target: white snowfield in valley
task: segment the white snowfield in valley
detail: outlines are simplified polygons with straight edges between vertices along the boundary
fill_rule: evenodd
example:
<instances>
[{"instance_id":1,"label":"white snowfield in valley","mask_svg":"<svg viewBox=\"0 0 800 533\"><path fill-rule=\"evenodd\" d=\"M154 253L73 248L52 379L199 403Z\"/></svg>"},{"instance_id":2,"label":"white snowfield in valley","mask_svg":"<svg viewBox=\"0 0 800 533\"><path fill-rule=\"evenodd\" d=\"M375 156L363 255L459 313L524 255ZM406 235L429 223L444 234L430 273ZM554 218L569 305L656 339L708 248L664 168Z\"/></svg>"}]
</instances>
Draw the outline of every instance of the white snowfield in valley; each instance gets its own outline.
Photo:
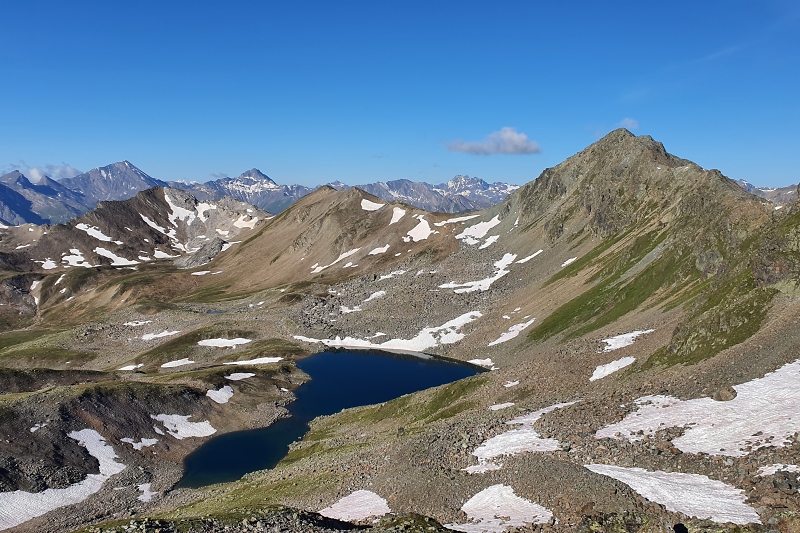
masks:
<instances>
[{"instance_id":1,"label":"white snowfield in valley","mask_svg":"<svg viewBox=\"0 0 800 533\"><path fill-rule=\"evenodd\" d=\"M607 344L603 351L608 352L622 348L633 344L637 337L653 332L652 328L647 330L639 330L628 333L615 336L607 339L601 341Z\"/></svg>"},{"instance_id":2,"label":"white snowfield in valley","mask_svg":"<svg viewBox=\"0 0 800 533\"><path fill-rule=\"evenodd\" d=\"M330 518L345 521L354 521L363 520L370 517L379 517L391 512L387 501L374 492L366 490L358 490L343 498L330 506L319 511L320 515Z\"/></svg>"},{"instance_id":3,"label":"white snowfield in valley","mask_svg":"<svg viewBox=\"0 0 800 533\"><path fill-rule=\"evenodd\" d=\"M342 253L336 260L329 264L324 266L320 266L317 262L312 267L312 274L319 273L328 268L353 255L358 252L361 248L356 248L343 253Z\"/></svg>"},{"instance_id":4,"label":"white snowfield in valley","mask_svg":"<svg viewBox=\"0 0 800 533\"><path fill-rule=\"evenodd\" d=\"M488 345L489 347L497 345L506 342L515 338L525 329L532 324L537 319L533 318L530 321L514 325L509 328L507 332L502 333L500 337L494 341L490 342Z\"/></svg>"},{"instance_id":5,"label":"white snowfield in valley","mask_svg":"<svg viewBox=\"0 0 800 533\"><path fill-rule=\"evenodd\" d=\"M649 471L636 467L629 468L611 465L591 464L585 467L596 473L608 476L623 482L645 498L662 505L668 510L721 523L730 522L736 524L761 523L759 516L753 508L744 503L747 498L743 491L720 481L713 480L704 475L674 472Z\"/></svg>"},{"instance_id":6,"label":"white snowfield in valley","mask_svg":"<svg viewBox=\"0 0 800 533\"><path fill-rule=\"evenodd\" d=\"M616 360L606 364L597 366L589 380L591 381L596 381L632 364L636 360L635 357L627 356Z\"/></svg>"},{"instance_id":7,"label":"white snowfield in valley","mask_svg":"<svg viewBox=\"0 0 800 533\"><path fill-rule=\"evenodd\" d=\"M165 330L160 333L146 334L141 337L144 341L152 340L157 338L161 338L174 335L180 333L180 330L170 331Z\"/></svg>"},{"instance_id":8,"label":"white snowfield in valley","mask_svg":"<svg viewBox=\"0 0 800 533\"><path fill-rule=\"evenodd\" d=\"M141 364L136 364L128 365L121 367L117 370L126 371L131 371L135 370L144 366L144 364L139 363Z\"/></svg>"},{"instance_id":9,"label":"white snowfield in valley","mask_svg":"<svg viewBox=\"0 0 800 533\"><path fill-rule=\"evenodd\" d=\"M231 339L217 338L211 339L205 339L198 342L197 344L201 346L220 347L229 347L234 348L239 345L246 344L252 342L252 339L238 338Z\"/></svg>"},{"instance_id":10,"label":"white snowfield in valley","mask_svg":"<svg viewBox=\"0 0 800 533\"><path fill-rule=\"evenodd\" d=\"M189 419L193 415L163 414L151 415L152 419L159 421L163 424L169 434L179 440L192 437L204 437L216 433L216 429L212 427L209 421L195 422L190 422Z\"/></svg>"},{"instance_id":11,"label":"white snowfield in valley","mask_svg":"<svg viewBox=\"0 0 800 533\"><path fill-rule=\"evenodd\" d=\"M513 402L507 402L505 403L497 404L489 406L488 409L494 411L501 410L515 405L515 403Z\"/></svg>"},{"instance_id":12,"label":"white snowfield in valley","mask_svg":"<svg viewBox=\"0 0 800 533\"><path fill-rule=\"evenodd\" d=\"M183 366L196 363L194 361L187 358L183 358L183 359L171 361L161 365L162 368L171 368Z\"/></svg>"},{"instance_id":13,"label":"white snowfield in valley","mask_svg":"<svg viewBox=\"0 0 800 533\"><path fill-rule=\"evenodd\" d=\"M225 365L251 365L266 364L275 363L283 360L283 357L262 357L248 360L244 360L222 363Z\"/></svg>"},{"instance_id":14,"label":"white snowfield in valley","mask_svg":"<svg viewBox=\"0 0 800 533\"><path fill-rule=\"evenodd\" d=\"M553 518L553 513L547 508L516 495L512 487L501 484L497 484L484 489L468 500L461 508L471 521L463 524L451 523L444 526L448 528L467 533L498 533L513 527L521 527L527 524L546 524Z\"/></svg>"},{"instance_id":15,"label":"white snowfield in valley","mask_svg":"<svg viewBox=\"0 0 800 533\"><path fill-rule=\"evenodd\" d=\"M127 466L116 461L117 457L113 449L97 431L90 429L70 432L69 437L77 441L82 446L86 448L89 454L97 459L99 463L99 474L88 474L84 480L62 489L49 488L39 493L31 493L20 490L0 493L0 530L9 529L48 512L61 507L82 502L91 495L99 491L105 481L114 475L123 471Z\"/></svg>"},{"instance_id":16,"label":"white snowfield in valley","mask_svg":"<svg viewBox=\"0 0 800 533\"><path fill-rule=\"evenodd\" d=\"M548 438L542 438L534 428L535 423L545 414L557 409L571 405L576 402L566 402L552 405L506 422L509 425L521 425L521 428L510 430L488 439L471 453L478 459L478 465L465 468L464 470L470 473L484 473L487 469L492 470L502 466L491 461L495 458L529 452L557 451L560 447L559 440Z\"/></svg>"},{"instance_id":17,"label":"white snowfield in valley","mask_svg":"<svg viewBox=\"0 0 800 533\"><path fill-rule=\"evenodd\" d=\"M487 358L483 359L473 359L466 362L476 365L485 367L490 368L494 366L494 363L491 358Z\"/></svg>"},{"instance_id":18,"label":"white snowfield in valley","mask_svg":"<svg viewBox=\"0 0 800 533\"><path fill-rule=\"evenodd\" d=\"M672 427L687 427L683 435L672 440L673 445L685 453L705 453L713 455L744 456L752 450L768 446L783 447L791 436L800 429L800 359L764 376L746 383L734 386L738 396L729 401L716 401L709 397L683 401L673 397L660 395L646 396L636 400L638 410L627 415L622 421L605 427L597 431L596 438L626 438L630 441L640 440L644 436L635 434L640 430L651 435L661 429Z\"/></svg>"},{"instance_id":19,"label":"white snowfield in valley","mask_svg":"<svg viewBox=\"0 0 800 533\"><path fill-rule=\"evenodd\" d=\"M295 339L311 343L321 343L326 346L333 347L367 348L408 351L423 352L428 349L444 344L452 344L463 339L467 335L459 330L483 315L478 311L472 311L455 318L438 327L424 328L412 339L393 339L380 343L374 343L368 340L350 337L329 339L317 339L296 335Z\"/></svg>"},{"instance_id":20,"label":"white snowfield in valley","mask_svg":"<svg viewBox=\"0 0 800 533\"><path fill-rule=\"evenodd\" d=\"M374 211L378 210L383 207L386 203L379 203L373 202L367 199L361 199L361 208L366 211Z\"/></svg>"},{"instance_id":21,"label":"white snowfield in valley","mask_svg":"<svg viewBox=\"0 0 800 533\"><path fill-rule=\"evenodd\" d=\"M211 400L219 404L223 404L227 403L234 396L234 392L231 386L226 385L221 388L217 390L208 390L206 394Z\"/></svg>"},{"instance_id":22,"label":"white snowfield in valley","mask_svg":"<svg viewBox=\"0 0 800 533\"><path fill-rule=\"evenodd\" d=\"M469 293L477 291L487 291L493 283L506 275L511 271L506 269L513 263L516 258L516 254L506 253L502 258L494 263L494 267L497 269L493 276L480 280L461 283L456 283L452 282L439 285L439 289L454 289L455 294Z\"/></svg>"},{"instance_id":23,"label":"white snowfield in valley","mask_svg":"<svg viewBox=\"0 0 800 533\"><path fill-rule=\"evenodd\" d=\"M568 259L561 264L561 266L562 268L567 266L577 260L577 257L573 257L569 259Z\"/></svg>"}]
</instances>

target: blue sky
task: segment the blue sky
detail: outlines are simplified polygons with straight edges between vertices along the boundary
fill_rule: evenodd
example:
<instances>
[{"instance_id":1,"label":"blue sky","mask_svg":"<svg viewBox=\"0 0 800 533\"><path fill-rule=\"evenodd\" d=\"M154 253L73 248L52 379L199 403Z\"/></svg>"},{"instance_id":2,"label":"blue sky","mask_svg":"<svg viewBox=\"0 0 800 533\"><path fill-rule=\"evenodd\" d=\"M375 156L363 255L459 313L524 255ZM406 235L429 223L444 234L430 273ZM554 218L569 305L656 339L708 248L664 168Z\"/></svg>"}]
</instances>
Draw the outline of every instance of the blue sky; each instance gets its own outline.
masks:
<instances>
[{"instance_id":1,"label":"blue sky","mask_svg":"<svg viewBox=\"0 0 800 533\"><path fill-rule=\"evenodd\" d=\"M520 184L527 182L621 124L664 143L669 152L764 187L786 185L800 180L800 5L793 1L558 2L416 1L235 2L171 1L149 2L60 2L0 0L5 29L0 58L4 79L0 86L0 170L34 167L59 176L127 159L155 178L203 181L257 167L280 183L314 185L339 180L353 184L404 178L439 183L459 174Z\"/></svg>"}]
</instances>

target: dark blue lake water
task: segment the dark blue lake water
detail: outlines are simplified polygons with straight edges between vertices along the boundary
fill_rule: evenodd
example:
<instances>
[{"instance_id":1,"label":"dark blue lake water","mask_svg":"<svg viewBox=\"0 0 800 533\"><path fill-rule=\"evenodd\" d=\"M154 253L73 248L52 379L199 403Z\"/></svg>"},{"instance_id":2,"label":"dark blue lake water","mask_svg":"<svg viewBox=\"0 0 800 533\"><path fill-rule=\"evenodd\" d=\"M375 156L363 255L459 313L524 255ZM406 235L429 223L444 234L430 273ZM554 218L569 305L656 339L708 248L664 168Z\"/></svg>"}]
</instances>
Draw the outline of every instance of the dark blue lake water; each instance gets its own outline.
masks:
<instances>
[{"instance_id":1,"label":"dark blue lake water","mask_svg":"<svg viewBox=\"0 0 800 533\"><path fill-rule=\"evenodd\" d=\"M311 380L295 390L296 400L287 406L291 416L281 420L266 428L231 433L212 438L184 460L185 474L177 486L194 488L238 479L246 473L274 467L288 452L289 444L303 436L309 430L308 423L317 416L333 414L347 408L384 402L409 393L444 384L479 373L475 367L440 359L380 353L339 351L341 352L323 352L298 361L297 366L311 376Z\"/></svg>"}]
</instances>

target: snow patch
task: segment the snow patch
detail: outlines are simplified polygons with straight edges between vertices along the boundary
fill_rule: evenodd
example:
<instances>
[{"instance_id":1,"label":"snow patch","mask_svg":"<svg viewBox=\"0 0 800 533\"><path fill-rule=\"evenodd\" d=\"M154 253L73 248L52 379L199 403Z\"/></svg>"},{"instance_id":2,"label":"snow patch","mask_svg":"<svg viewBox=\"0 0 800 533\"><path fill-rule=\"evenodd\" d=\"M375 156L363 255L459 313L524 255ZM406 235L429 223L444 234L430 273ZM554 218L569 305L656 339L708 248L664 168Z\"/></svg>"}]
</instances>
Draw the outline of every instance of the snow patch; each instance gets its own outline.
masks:
<instances>
[{"instance_id":1,"label":"snow patch","mask_svg":"<svg viewBox=\"0 0 800 533\"><path fill-rule=\"evenodd\" d=\"M515 262L518 264L523 264L527 262L541 254L544 251L541 249L536 252L535 253L517 261Z\"/></svg>"},{"instance_id":2,"label":"snow patch","mask_svg":"<svg viewBox=\"0 0 800 533\"><path fill-rule=\"evenodd\" d=\"M494 364L491 358L486 358L484 359L474 359L467 361L469 363L480 366L488 367L492 367Z\"/></svg>"},{"instance_id":3,"label":"snow patch","mask_svg":"<svg viewBox=\"0 0 800 533\"><path fill-rule=\"evenodd\" d=\"M455 318L438 327L424 328L414 337L410 339L393 339L377 344L365 339L347 337L343 339L338 336L333 339L316 339L295 335L294 339L312 343L321 343L329 347L368 348L420 352L444 344L452 344L463 339L467 335L459 331L463 326L482 316L479 311L472 311Z\"/></svg>"},{"instance_id":4,"label":"snow patch","mask_svg":"<svg viewBox=\"0 0 800 533\"><path fill-rule=\"evenodd\" d=\"M400 221L406 213L406 210L398 207L394 207L393 209L393 213L392 218L389 224L390 225L394 224Z\"/></svg>"},{"instance_id":5,"label":"snow patch","mask_svg":"<svg viewBox=\"0 0 800 533\"><path fill-rule=\"evenodd\" d=\"M390 245L386 244L385 246L376 248L372 250L367 254L369 255L376 255L385 253L389 249Z\"/></svg>"},{"instance_id":6,"label":"snow patch","mask_svg":"<svg viewBox=\"0 0 800 533\"><path fill-rule=\"evenodd\" d=\"M608 352L622 348L633 344L637 337L653 332L652 328L647 330L639 330L624 334L618 335L601 341L607 344L603 351Z\"/></svg>"},{"instance_id":7,"label":"snow patch","mask_svg":"<svg viewBox=\"0 0 800 533\"><path fill-rule=\"evenodd\" d=\"M132 321L124 323L123 322L123 326L139 326L154 322L151 320L144 320L142 321Z\"/></svg>"},{"instance_id":8,"label":"snow patch","mask_svg":"<svg viewBox=\"0 0 800 533\"><path fill-rule=\"evenodd\" d=\"M381 208L387 204L373 202L367 199L361 199L361 208L366 211L375 211Z\"/></svg>"},{"instance_id":9,"label":"snow patch","mask_svg":"<svg viewBox=\"0 0 800 533\"><path fill-rule=\"evenodd\" d=\"M257 374L254 373L233 373L224 377L227 379L233 381L238 381L253 377Z\"/></svg>"},{"instance_id":10,"label":"snow patch","mask_svg":"<svg viewBox=\"0 0 800 533\"><path fill-rule=\"evenodd\" d=\"M98 227L90 226L84 223L80 223L75 226L75 228L84 231L89 235L101 241L106 242L113 242L119 245L123 244L122 241L115 241L110 237L104 234Z\"/></svg>"},{"instance_id":11,"label":"snow patch","mask_svg":"<svg viewBox=\"0 0 800 533\"><path fill-rule=\"evenodd\" d=\"M800 379L800 359L762 377L733 387L738 395L730 401L716 401L708 397L683 401L673 397L658 395L641 397L636 402L638 410L628 415L621 421L596 431L596 438L626 438L630 441L640 440L644 436L635 434L640 430L649 436L661 429L672 427L687 427L683 435L672 440L673 445L685 453L706 453L711 455L744 456L753 450L768 446L783 447L789 442L789 437L800 429L800 388L796 385Z\"/></svg>"},{"instance_id":12,"label":"snow patch","mask_svg":"<svg viewBox=\"0 0 800 533\"><path fill-rule=\"evenodd\" d=\"M89 454L97 459L99 463L99 474L88 474L84 480L62 489L49 488L41 492L31 493L19 490L0 493L0 530L9 529L55 509L65 506L80 503L99 490L107 479L125 469L125 465L117 462L117 456L113 449L97 431L90 429L70 432L68 436L87 449Z\"/></svg>"},{"instance_id":13,"label":"snow patch","mask_svg":"<svg viewBox=\"0 0 800 533\"><path fill-rule=\"evenodd\" d=\"M577 257L573 257L573 258L568 259L561 264L561 266L562 268L567 266L577 260Z\"/></svg>"},{"instance_id":14,"label":"snow patch","mask_svg":"<svg viewBox=\"0 0 800 533\"><path fill-rule=\"evenodd\" d=\"M474 214L476 215L471 215L453 218L448 219L442 222L434 223L434 226L439 227L446 226L444 225L455 223L462 222L476 218L480 216L479 214Z\"/></svg>"},{"instance_id":15,"label":"snow patch","mask_svg":"<svg viewBox=\"0 0 800 533\"><path fill-rule=\"evenodd\" d=\"M146 341L152 340L157 338L161 338L174 335L180 333L180 330L170 331L165 330L164 332L158 333L145 334L141 338Z\"/></svg>"},{"instance_id":16,"label":"snow patch","mask_svg":"<svg viewBox=\"0 0 800 533\"><path fill-rule=\"evenodd\" d=\"M635 357L629 356L611 362L606 364L597 366L589 380L591 381L595 381L607 376L635 362Z\"/></svg>"},{"instance_id":17,"label":"snow patch","mask_svg":"<svg viewBox=\"0 0 800 533\"><path fill-rule=\"evenodd\" d=\"M152 419L159 421L163 424L166 429L168 434L180 440L191 437L204 437L216 433L216 429L212 427L209 421L197 422L190 422L189 419L193 415L163 414L151 415Z\"/></svg>"},{"instance_id":18,"label":"snow patch","mask_svg":"<svg viewBox=\"0 0 800 533\"><path fill-rule=\"evenodd\" d=\"M784 471L794 473L800 472L800 466L795 465L791 464L771 464L764 466L760 467L757 475L762 476L767 476L776 474L779 471Z\"/></svg>"},{"instance_id":19,"label":"snow patch","mask_svg":"<svg viewBox=\"0 0 800 533\"><path fill-rule=\"evenodd\" d=\"M283 360L283 357L262 357L260 358L222 363L228 365L247 365L266 364L275 363Z\"/></svg>"},{"instance_id":20,"label":"snow patch","mask_svg":"<svg viewBox=\"0 0 800 533\"><path fill-rule=\"evenodd\" d=\"M112 260L111 266L127 266L139 264L138 261L131 260L118 256L112 252L102 247L98 247L93 250L99 255L105 257Z\"/></svg>"},{"instance_id":21,"label":"snow patch","mask_svg":"<svg viewBox=\"0 0 800 533\"><path fill-rule=\"evenodd\" d=\"M358 252L361 248L356 248L349 251L342 253L336 260L329 264L324 266L319 266L315 265L311 273L314 274L321 272L326 269L351 256Z\"/></svg>"},{"instance_id":22,"label":"snow patch","mask_svg":"<svg viewBox=\"0 0 800 533\"><path fill-rule=\"evenodd\" d=\"M513 387L519 385L520 381L516 380L517 381L508 381L503 385L506 389L507 388Z\"/></svg>"},{"instance_id":23,"label":"snow patch","mask_svg":"<svg viewBox=\"0 0 800 533\"><path fill-rule=\"evenodd\" d=\"M369 301L380 298L386 295L386 291L380 290L382 291L377 291L373 293L367 298L362 302L364 303L369 302Z\"/></svg>"},{"instance_id":24,"label":"snow patch","mask_svg":"<svg viewBox=\"0 0 800 533\"><path fill-rule=\"evenodd\" d=\"M140 484L136 486L141 493L137 499L143 502L148 502L152 500L153 496L157 495L159 492L151 492L151 483L147 483L145 484Z\"/></svg>"},{"instance_id":25,"label":"snow patch","mask_svg":"<svg viewBox=\"0 0 800 533\"><path fill-rule=\"evenodd\" d=\"M239 345L246 344L252 342L252 339L239 338L229 339L217 338L212 339L207 339L199 341L197 344L201 346L222 347L229 347L234 348Z\"/></svg>"},{"instance_id":26,"label":"snow patch","mask_svg":"<svg viewBox=\"0 0 800 533\"><path fill-rule=\"evenodd\" d=\"M397 270L385 275L383 275L379 277L378 281L381 281L387 279L391 279L407 272L406 270Z\"/></svg>"},{"instance_id":27,"label":"snow patch","mask_svg":"<svg viewBox=\"0 0 800 533\"><path fill-rule=\"evenodd\" d=\"M329 518L345 521L354 521L363 520L369 517L378 517L390 513L391 511L386 500L375 493L367 490L358 490L343 498L330 506L319 511L319 514Z\"/></svg>"},{"instance_id":28,"label":"snow patch","mask_svg":"<svg viewBox=\"0 0 800 533\"><path fill-rule=\"evenodd\" d=\"M66 263L70 266L81 266L87 268L91 268L94 266L86 262L82 252L78 249L70 249L71 255L66 255L62 256L61 261Z\"/></svg>"},{"instance_id":29,"label":"snow patch","mask_svg":"<svg viewBox=\"0 0 800 533\"><path fill-rule=\"evenodd\" d=\"M489 221L481 222L469 227L459 234L455 236L456 239L463 240L470 238L474 241L476 239L482 239L491 229L500 224L499 214L497 215ZM473 244L477 242L468 241L468 243Z\"/></svg>"},{"instance_id":30,"label":"snow patch","mask_svg":"<svg viewBox=\"0 0 800 533\"><path fill-rule=\"evenodd\" d=\"M426 220L420 215L418 219L419 223L412 229L408 231L407 236L411 238L414 242L418 242L422 240L426 240L430 235L439 233L437 231L433 230L427 220Z\"/></svg>"},{"instance_id":31,"label":"snow patch","mask_svg":"<svg viewBox=\"0 0 800 533\"><path fill-rule=\"evenodd\" d=\"M488 407L489 410L495 411L504 409L515 405L515 403L513 402L505 402L507 403L497 404Z\"/></svg>"},{"instance_id":32,"label":"snow patch","mask_svg":"<svg viewBox=\"0 0 800 533\"><path fill-rule=\"evenodd\" d=\"M544 524L550 522L553 516L552 512L546 508L531 501L516 495L512 487L501 484L496 484L481 491L468 500L461 508L471 522L463 524L450 523L444 526L448 528L467 533L499 533L513 527L518 528L527 524Z\"/></svg>"},{"instance_id":33,"label":"snow patch","mask_svg":"<svg viewBox=\"0 0 800 533\"><path fill-rule=\"evenodd\" d=\"M256 224L260 219L257 217L252 217L249 215L242 214L237 220L233 222L233 225L238 228L246 228L253 229Z\"/></svg>"},{"instance_id":34,"label":"snow patch","mask_svg":"<svg viewBox=\"0 0 800 533\"><path fill-rule=\"evenodd\" d=\"M487 238L484 242L479 248L479 251L488 247L499 239L499 235L494 235L496 236L491 236Z\"/></svg>"},{"instance_id":35,"label":"snow patch","mask_svg":"<svg viewBox=\"0 0 800 533\"><path fill-rule=\"evenodd\" d=\"M176 258L181 256L179 255L170 255L160 250L156 249L153 254L156 259L163 259Z\"/></svg>"},{"instance_id":36,"label":"snow patch","mask_svg":"<svg viewBox=\"0 0 800 533\"><path fill-rule=\"evenodd\" d=\"M535 423L545 414L557 409L571 405L576 402L566 402L552 405L506 422L509 425L521 425L521 428L513 429L495 436L487 440L471 453L478 459L479 465L487 463L498 457L514 455L526 452L537 452L556 451L560 449L560 443L556 439L548 438L542 438L534 428Z\"/></svg>"},{"instance_id":37,"label":"snow patch","mask_svg":"<svg viewBox=\"0 0 800 533\"><path fill-rule=\"evenodd\" d=\"M516 254L506 253L502 258L494 263L494 267L497 269L493 276L481 280L459 283L450 282L439 286L439 288L452 288L456 294L474 292L479 290L484 291L488 290L493 283L511 272L506 268L517 258Z\"/></svg>"},{"instance_id":38,"label":"snow patch","mask_svg":"<svg viewBox=\"0 0 800 533\"><path fill-rule=\"evenodd\" d=\"M208 390L206 394L210 399L219 404L224 404L228 402L233 396L234 392L231 386L227 385L217 390Z\"/></svg>"},{"instance_id":39,"label":"snow patch","mask_svg":"<svg viewBox=\"0 0 800 533\"><path fill-rule=\"evenodd\" d=\"M753 508L743 502L748 499L742 490L717 480L713 480L704 475L674 472L650 471L635 467L629 468L611 465L591 464L585 467L595 473L608 476L624 483L644 497L663 506L668 510L720 523L731 522L736 524L761 523L760 518Z\"/></svg>"},{"instance_id":40,"label":"snow patch","mask_svg":"<svg viewBox=\"0 0 800 533\"><path fill-rule=\"evenodd\" d=\"M489 347L506 342L516 337L525 329L533 323L537 319L533 318L530 321L514 325L509 328L507 332L502 333L500 337L494 341L490 342L488 345Z\"/></svg>"},{"instance_id":41,"label":"snow patch","mask_svg":"<svg viewBox=\"0 0 800 533\"><path fill-rule=\"evenodd\" d=\"M183 359L171 361L161 365L162 368L171 368L193 364L196 362L187 358L183 358Z\"/></svg>"},{"instance_id":42,"label":"snow patch","mask_svg":"<svg viewBox=\"0 0 800 533\"><path fill-rule=\"evenodd\" d=\"M124 366L118 369L118 370L123 371L131 371L135 370L144 366L144 364L134 364L130 365Z\"/></svg>"},{"instance_id":43,"label":"snow patch","mask_svg":"<svg viewBox=\"0 0 800 533\"><path fill-rule=\"evenodd\" d=\"M191 273L191 275L196 276L202 276L210 273L212 271L205 270L203 271L199 271Z\"/></svg>"},{"instance_id":44,"label":"snow patch","mask_svg":"<svg viewBox=\"0 0 800 533\"><path fill-rule=\"evenodd\" d=\"M123 438L119 440L122 442L131 444L134 449L140 451L145 447L149 447L154 445L158 443L158 439L154 439L142 438L138 442L131 438Z\"/></svg>"}]
</instances>

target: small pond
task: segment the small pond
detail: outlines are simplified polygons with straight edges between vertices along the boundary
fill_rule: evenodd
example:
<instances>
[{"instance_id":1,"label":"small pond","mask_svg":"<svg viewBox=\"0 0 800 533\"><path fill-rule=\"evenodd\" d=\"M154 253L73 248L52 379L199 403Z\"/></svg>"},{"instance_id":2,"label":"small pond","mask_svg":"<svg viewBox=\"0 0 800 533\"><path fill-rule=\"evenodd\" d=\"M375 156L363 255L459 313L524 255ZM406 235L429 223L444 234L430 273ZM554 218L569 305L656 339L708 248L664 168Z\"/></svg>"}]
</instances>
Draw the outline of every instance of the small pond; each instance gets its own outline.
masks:
<instances>
[{"instance_id":1,"label":"small pond","mask_svg":"<svg viewBox=\"0 0 800 533\"><path fill-rule=\"evenodd\" d=\"M274 467L288 452L289 444L301 438L309 429L308 423L318 416L333 414L345 408L381 403L409 393L448 383L479 373L480 369L466 364L425 356L402 355L357 351L321 352L297 362L297 366L312 378L295 390L296 400L287 406L291 416L280 420L266 428L228 433L211 439L187 457L184 462L185 474L177 486L194 488L238 479L246 473Z\"/></svg>"}]
</instances>

